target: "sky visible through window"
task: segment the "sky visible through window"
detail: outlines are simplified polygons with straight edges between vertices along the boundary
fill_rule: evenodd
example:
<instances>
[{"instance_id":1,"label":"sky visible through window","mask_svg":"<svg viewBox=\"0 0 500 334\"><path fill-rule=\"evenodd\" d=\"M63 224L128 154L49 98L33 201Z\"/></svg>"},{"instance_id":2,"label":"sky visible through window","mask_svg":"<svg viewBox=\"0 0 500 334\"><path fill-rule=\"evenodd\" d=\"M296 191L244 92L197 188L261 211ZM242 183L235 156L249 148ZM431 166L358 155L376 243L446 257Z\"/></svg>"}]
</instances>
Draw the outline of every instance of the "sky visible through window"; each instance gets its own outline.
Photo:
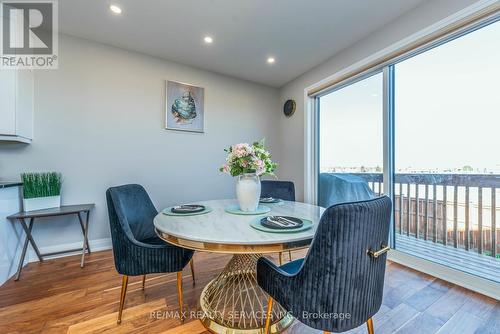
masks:
<instances>
[{"instance_id":1,"label":"sky visible through window","mask_svg":"<svg viewBox=\"0 0 500 334\"><path fill-rule=\"evenodd\" d=\"M352 172L369 171L373 172L383 166L383 136L382 110L383 106L382 93L382 74L380 73L360 81L320 98L320 171L325 172Z\"/></svg>"},{"instance_id":2,"label":"sky visible through window","mask_svg":"<svg viewBox=\"0 0 500 334\"><path fill-rule=\"evenodd\" d=\"M500 21L416 56L395 65L395 158L396 172L485 173L500 174ZM382 126L382 74L380 73L320 98L320 171L325 172L332 171L343 172L380 172L383 165Z\"/></svg>"}]
</instances>

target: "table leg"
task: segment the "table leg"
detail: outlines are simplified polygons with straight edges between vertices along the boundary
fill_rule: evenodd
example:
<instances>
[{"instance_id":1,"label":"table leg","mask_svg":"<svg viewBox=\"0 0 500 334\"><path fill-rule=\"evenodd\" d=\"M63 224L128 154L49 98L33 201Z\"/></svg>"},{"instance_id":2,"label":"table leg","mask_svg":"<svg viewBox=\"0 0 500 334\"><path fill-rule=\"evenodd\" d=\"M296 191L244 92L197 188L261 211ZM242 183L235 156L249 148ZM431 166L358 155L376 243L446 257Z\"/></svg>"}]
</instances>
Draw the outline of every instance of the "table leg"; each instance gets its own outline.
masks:
<instances>
[{"instance_id":1,"label":"table leg","mask_svg":"<svg viewBox=\"0 0 500 334\"><path fill-rule=\"evenodd\" d=\"M85 237L85 232L86 228L82 218L81 215L80 211L79 213L77 213L78 218L82 231L83 236ZM88 238L88 236L86 242L87 248L87 250L90 255L91 252L89 244ZM87 227L89 218L88 220L89 211L87 211L87 217L86 222L87 220Z\"/></svg>"},{"instance_id":2,"label":"table leg","mask_svg":"<svg viewBox=\"0 0 500 334\"><path fill-rule=\"evenodd\" d=\"M25 232L26 236L21 255L17 271L15 277L15 281L19 280L23 265L28 245L30 241L31 232L33 225L34 218L31 218L29 223L29 227L27 227L25 222L23 218L19 220ZM41 257L38 252L37 253L37 254L41 260ZM38 251L37 247L36 250L37 251Z\"/></svg>"},{"instance_id":3,"label":"table leg","mask_svg":"<svg viewBox=\"0 0 500 334\"><path fill-rule=\"evenodd\" d=\"M20 218L20 222L34 250L40 262L43 262L42 254L40 252L32 236L31 232L32 228L34 225L34 218L31 218L29 222L29 227L27 226L25 220Z\"/></svg>"},{"instance_id":4,"label":"table leg","mask_svg":"<svg viewBox=\"0 0 500 334\"><path fill-rule=\"evenodd\" d=\"M242 334L262 334L266 324L267 304L268 296L258 285L256 279L256 263L260 254L236 254L230 261L219 275L204 288L200 298L200 302L203 313L202 324L213 333ZM280 333L293 323L293 317L283 309L277 302L272 311L270 333Z\"/></svg>"},{"instance_id":5,"label":"table leg","mask_svg":"<svg viewBox=\"0 0 500 334\"><path fill-rule=\"evenodd\" d=\"M90 211L87 211L86 214L86 219L84 231L84 237L82 253L81 264L81 268L85 267L84 266L84 264L85 250L87 249L90 255L90 250L88 240L88 231L89 219ZM79 216L80 218L80 213Z\"/></svg>"}]
</instances>

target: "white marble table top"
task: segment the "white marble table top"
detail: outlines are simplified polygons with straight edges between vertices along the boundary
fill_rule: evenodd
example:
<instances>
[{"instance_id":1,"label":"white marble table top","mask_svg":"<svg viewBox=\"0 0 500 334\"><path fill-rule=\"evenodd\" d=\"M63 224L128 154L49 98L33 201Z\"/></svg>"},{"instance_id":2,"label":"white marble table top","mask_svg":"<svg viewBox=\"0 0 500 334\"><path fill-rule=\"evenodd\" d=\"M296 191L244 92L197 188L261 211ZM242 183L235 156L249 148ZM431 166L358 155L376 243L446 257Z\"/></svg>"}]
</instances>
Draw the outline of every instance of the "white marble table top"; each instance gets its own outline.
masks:
<instances>
[{"instance_id":1,"label":"white marble table top","mask_svg":"<svg viewBox=\"0 0 500 334\"><path fill-rule=\"evenodd\" d=\"M154 225L158 231L179 238L192 241L216 244L249 245L255 245L287 243L312 239L318 225L321 215L325 209L321 207L303 203L286 201L275 204L261 204L272 208L270 212L264 215L236 215L225 212L227 205L237 204L237 200L212 200L194 203L210 206L213 211L207 214L181 217L165 215L161 212L154 218ZM294 233L270 233L257 230L250 226L250 222L268 215L287 215L311 220L313 224L312 229Z\"/></svg>"}]
</instances>

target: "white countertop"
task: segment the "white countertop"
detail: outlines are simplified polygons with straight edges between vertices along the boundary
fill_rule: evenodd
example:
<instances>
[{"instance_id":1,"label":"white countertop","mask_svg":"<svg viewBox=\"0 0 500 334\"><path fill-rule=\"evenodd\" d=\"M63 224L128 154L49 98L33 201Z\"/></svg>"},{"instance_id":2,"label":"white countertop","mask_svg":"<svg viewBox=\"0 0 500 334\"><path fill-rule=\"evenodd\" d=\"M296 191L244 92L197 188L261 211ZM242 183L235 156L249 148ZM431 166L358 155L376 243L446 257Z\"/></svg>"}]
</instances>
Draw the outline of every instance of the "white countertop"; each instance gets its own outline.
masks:
<instances>
[{"instance_id":1,"label":"white countertop","mask_svg":"<svg viewBox=\"0 0 500 334\"><path fill-rule=\"evenodd\" d=\"M10 181L12 182L4 181L0 181L0 189L12 187L22 186L22 183L18 181Z\"/></svg>"},{"instance_id":2,"label":"white countertop","mask_svg":"<svg viewBox=\"0 0 500 334\"><path fill-rule=\"evenodd\" d=\"M321 207L303 203L286 201L275 204L261 204L272 209L264 215L236 215L225 212L225 208L232 204L237 204L237 200L213 200L193 203L189 204L200 204L211 207L213 211L206 214L190 216L172 216L166 215L161 212L154 218L154 225L160 231L175 237L193 241L226 244L244 245L277 244L287 242L292 242L310 239L314 236L320 218L325 209ZM257 230L250 226L250 222L268 215L284 215L307 219L313 221L313 227L305 231L294 233L270 233Z\"/></svg>"}]
</instances>

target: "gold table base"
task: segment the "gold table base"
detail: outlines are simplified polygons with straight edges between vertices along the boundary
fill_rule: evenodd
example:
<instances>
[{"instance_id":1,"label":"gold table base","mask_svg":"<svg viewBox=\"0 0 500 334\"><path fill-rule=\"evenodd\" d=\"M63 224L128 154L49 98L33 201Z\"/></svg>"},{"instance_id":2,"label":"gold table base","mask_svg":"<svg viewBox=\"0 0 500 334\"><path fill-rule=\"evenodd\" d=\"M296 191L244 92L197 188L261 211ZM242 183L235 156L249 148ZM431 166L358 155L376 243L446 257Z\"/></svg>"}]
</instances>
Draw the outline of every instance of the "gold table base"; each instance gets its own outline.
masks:
<instances>
[{"instance_id":1,"label":"gold table base","mask_svg":"<svg viewBox=\"0 0 500 334\"><path fill-rule=\"evenodd\" d=\"M264 333L266 319L268 296L258 285L256 279L256 263L261 254L235 254L221 273L204 288L200 298L200 302L203 313L202 323L209 331L220 334L260 334ZM271 317L271 334L280 333L293 322L293 317L284 310L279 304L275 303Z\"/></svg>"}]
</instances>

